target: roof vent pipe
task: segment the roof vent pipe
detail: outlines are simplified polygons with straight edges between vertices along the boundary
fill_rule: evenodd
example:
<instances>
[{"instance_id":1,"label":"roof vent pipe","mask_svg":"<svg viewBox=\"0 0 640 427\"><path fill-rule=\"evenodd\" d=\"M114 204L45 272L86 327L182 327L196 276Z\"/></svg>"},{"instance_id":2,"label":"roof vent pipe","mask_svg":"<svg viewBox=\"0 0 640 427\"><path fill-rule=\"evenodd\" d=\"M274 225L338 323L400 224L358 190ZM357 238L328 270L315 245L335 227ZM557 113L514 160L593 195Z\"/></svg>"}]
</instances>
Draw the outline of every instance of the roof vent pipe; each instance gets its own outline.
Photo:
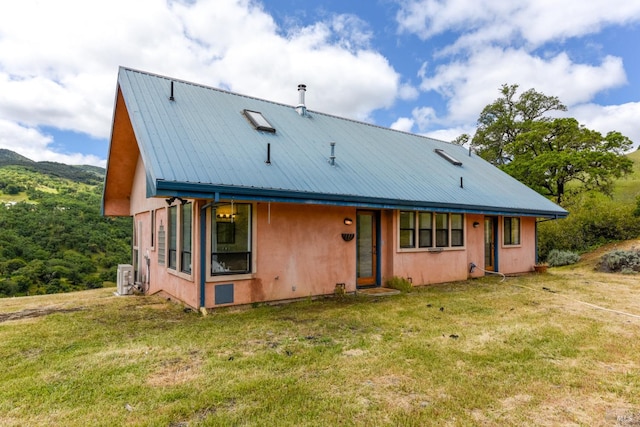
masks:
<instances>
[{"instance_id":1,"label":"roof vent pipe","mask_svg":"<svg viewBox=\"0 0 640 427\"><path fill-rule=\"evenodd\" d=\"M335 157L336 159L335 152L335 147L336 143L335 142L331 142L330 144L331 148L331 153L329 163L333 166L335 166Z\"/></svg>"},{"instance_id":2,"label":"roof vent pipe","mask_svg":"<svg viewBox=\"0 0 640 427\"><path fill-rule=\"evenodd\" d=\"M170 95L169 99L170 101L174 101L175 100L174 95L174 83L175 82L171 81L170 86Z\"/></svg>"},{"instance_id":3,"label":"roof vent pipe","mask_svg":"<svg viewBox=\"0 0 640 427\"><path fill-rule=\"evenodd\" d=\"M305 94L306 90L306 85L302 84L299 84L298 87L299 101L297 106L296 107L296 111L297 111L299 115L304 116L306 115Z\"/></svg>"}]
</instances>

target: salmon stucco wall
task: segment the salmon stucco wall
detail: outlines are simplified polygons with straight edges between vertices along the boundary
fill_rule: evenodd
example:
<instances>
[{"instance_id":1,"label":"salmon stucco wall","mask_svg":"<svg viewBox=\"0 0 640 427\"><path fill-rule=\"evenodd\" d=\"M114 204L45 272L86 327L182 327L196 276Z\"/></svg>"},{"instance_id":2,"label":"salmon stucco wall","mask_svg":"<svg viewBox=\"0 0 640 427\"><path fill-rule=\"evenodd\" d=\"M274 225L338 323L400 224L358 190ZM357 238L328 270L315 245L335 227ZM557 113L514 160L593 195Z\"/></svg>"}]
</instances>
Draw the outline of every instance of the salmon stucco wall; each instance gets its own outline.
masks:
<instances>
[{"instance_id":1,"label":"salmon stucco wall","mask_svg":"<svg viewBox=\"0 0 640 427\"><path fill-rule=\"evenodd\" d=\"M499 224L498 241L499 248L498 263L498 271L505 274L510 274L527 272L532 271L535 263L536 253L535 255L536 239L535 229L536 225L536 218L530 217L521 217L521 240L520 244L511 246L503 244L504 240L503 235L503 218L500 218Z\"/></svg>"},{"instance_id":2,"label":"salmon stucco wall","mask_svg":"<svg viewBox=\"0 0 640 427\"><path fill-rule=\"evenodd\" d=\"M198 287L195 273L199 267L198 259L194 256L191 274L186 274L167 269L168 246L165 239L164 246L164 260L159 260L161 243L158 242L161 229L168 238L167 204L163 198L146 198L146 181L143 164L139 158L132 189L131 202L131 210L134 214L134 233L138 233L138 238L134 238L134 255L137 248L138 258L133 257L132 261L134 268L141 272L138 278L148 282L148 293L153 294L161 291L180 300L193 307L198 307ZM198 230L198 215L194 215L193 230ZM193 254L199 253L196 239L194 239ZM194 212L197 212L197 204L194 204ZM152 225L154 234L152 239Z\"/></svg>"},{"instance_id":3,"label":"salmon stucco wall","mask_svg":"<svg viewBox=\"0 0 640 427\"><path fill-rule=\"evenodd\" d=\"M255 208L255 236L252 254L254 258L254 273L248 277L237 279L233 277L214 276L206 287L206 307L215 306L215 285L221 283L234 285L234 304L245 304L254 302L293 299L334 293L337 283L343 283L347 292L355 291L355 239L347 242L343 240L342 233L355 233L355 224L345 226L344 217L355 219L355 209L347 207L270 203L256 203Z\"/></svg>"},{"instance_id":4,"label":"salmon stucco wall","mask_svg":"<svg viewBox=\"0 0 640 427\"><path fill-rule=\"evenodd\" d=\"M407 278L415 285L422 285L438 283L449 281L465 280L469 277L477 277L485 274L479 270L469 274L469 265L472 261L477 265L482 265L484 246L483 228L479 226L474 228L472 223L477 222L481 225L483 216L479 215L465 215L465 246L460 248L445 248L441 250L404 250L399 248L398 227L398 211L393 218L393 226L391 232L393 236L391 245L392 249L386 252L392 255L392 271L385 271L385 278L396 276Z\"/></svg>"},{"instance_id":5,"label":"salmon stucco wall","mask_svg":"<svg viewBox=\"0 0 640 427\"><path fill-rule=\"evenodd\" d=\"M390 247L385 251L386 257L392 262L386 264L383 273L385 279L394 276L404 277L410 279L414 285L422 285L463 280L473 277L480 277L486 274L483 270L484 264L484 215L470 214L465 215L465 245L461 248L446 248L441 251L415 250L403 250L398 247L398 214L396 213L391 227L384 228L382 233L392 237ZM535 261L535 218L527 217L521 217L521 241L519 245L503 245L503 218L499 217L497 237L498 255L498 272L506 274L511 274L531 271ZM469 271L472 263L479 268Z\"/></svg>"}]
</instances>

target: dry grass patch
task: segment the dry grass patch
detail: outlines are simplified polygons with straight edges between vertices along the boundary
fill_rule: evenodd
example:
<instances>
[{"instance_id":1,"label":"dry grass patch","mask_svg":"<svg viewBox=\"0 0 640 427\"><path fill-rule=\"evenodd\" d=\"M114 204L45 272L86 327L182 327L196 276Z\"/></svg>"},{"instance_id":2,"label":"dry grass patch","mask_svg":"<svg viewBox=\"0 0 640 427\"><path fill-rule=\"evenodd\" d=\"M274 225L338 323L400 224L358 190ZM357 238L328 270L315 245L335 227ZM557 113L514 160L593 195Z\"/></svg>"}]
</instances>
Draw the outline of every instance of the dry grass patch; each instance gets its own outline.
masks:
<instances>
[{"instance_id":1,"label":"dry grass patch","mask_svg":"<svg viewBox=\"0 0 640 427\"><path fill-rule=\"evenodd\" d=\"M56 308L43 316L0 322L0 357L3 361L3 386L0 390L0 425L155 425L178 426L219 425L364 425L552 425L633 426L640 416L640 318L624 314L640 314L640 288L634 276L594 273L588 262L582 265L551 269L548 274L499 279L491 278L417 288L412 293L386 297L346 297L338 300L306 301L288 305L219 309L205 317L157 297L115 297L111 288L61 295L0 300L1 315ZM599 305L615 311L606 311L584 303Z\"/></svg>"}]
</instances>

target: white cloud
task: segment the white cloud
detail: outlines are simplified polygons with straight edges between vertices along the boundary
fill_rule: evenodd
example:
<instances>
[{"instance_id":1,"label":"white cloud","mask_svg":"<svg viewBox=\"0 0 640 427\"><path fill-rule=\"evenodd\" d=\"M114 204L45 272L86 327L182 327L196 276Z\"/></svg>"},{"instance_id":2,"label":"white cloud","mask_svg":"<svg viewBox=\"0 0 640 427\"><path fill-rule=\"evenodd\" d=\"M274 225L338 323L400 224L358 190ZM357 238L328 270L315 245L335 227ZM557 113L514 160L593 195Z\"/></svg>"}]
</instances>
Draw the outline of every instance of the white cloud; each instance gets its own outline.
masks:
<instances>
[{"instance_id":1,"label":"white cloud","mask_svg":"<svg viewBox=\"0 0 640 427\"><path fill-rule=\"evenodd\" d=\"M404 117L400 117L402 118L399 118L393 123L390 126L391 129L397 130L405 132L411 132L412 129L415 123L415 119Z\"/></svg>"},{"instance_id":2,"label":"white cloud","mask_svg":"<svg viewBox=\"0 0 640 427\"><path fill-rule=\"evenodd\" d=\"M87 164L100 166L104 167L107 164L105 160L92 155L72 154L62 154L51 151L48 147L53 141L51 136L42 134L40 131L32 127L24 126L8 120L0 119L0 148L8 149L32 160L37 161L49 161L75 165Z\"/></svg>"},{"instance_id":3,"label":"white cloud","mask_svg":"<svg viewBox=\"0 0 640 427\"><path fill-rule=\"evenodd\" d=\"M607 25L624 25L640 21L640 3L626 0L567 0L560 2L549 0L478 1L474 0L400 0L400 9L396 17L401 32L413 33L425 40L450 31L459 31L465 34L455 45L456 49L465 48L475 48L487 43L511 44L520 38L524 44L533 47L552 41L581 36L598 32Z\"/></svg>"},{"instance_id":4,"label":"white cloud","mask_svg":"<svg viewBox=\"0 0 640 427\"><path fill-rule=\"evenodd\" d=\"M398 97L411 98L418 94L409 87L400 85L399 76L384 56L368 47L372 32L363 21L352 15L334 15L306 27L280 28L256 0L202 0L198 1L158 0L91 2L80 0L59 0L55 1L23 0L3 9L0 20L0 116L36 133L39 127L46 126L83 133L100 139L109 137L117 70L121 65L209 85L218 86L249 95L291 104L297 101L297 83L308 84L307 102L310 109L368 121L372 111L391 106ZM50 138L41 135L39 150L54 155ZM36 144L36 139L27 139L24 144ZM0 135L4 141L11 135Z\"/></svg>"},{"instance_id":5,"label":"white cloud","mask_svg":"<svg viewBox=\"0 0 640 427\"><path fill-rule=\"evenodd\" d=\"M448 120L452 123L462 123L476 120L484 107L499 97L499 89L502 84L518 84L521 90L532 88L547 95L559 97L562 102L569 106L587 102L599 92L626 84L626 77L621 59L608 56L598 65L575 64L563 53L547 59L531 55L522 50L494 48L487 48L474 53L465 61L453 62L437 67L432 76L425 76L420 89L427 91L435 91L448 99Z\"/></svg>"}]
</instances>

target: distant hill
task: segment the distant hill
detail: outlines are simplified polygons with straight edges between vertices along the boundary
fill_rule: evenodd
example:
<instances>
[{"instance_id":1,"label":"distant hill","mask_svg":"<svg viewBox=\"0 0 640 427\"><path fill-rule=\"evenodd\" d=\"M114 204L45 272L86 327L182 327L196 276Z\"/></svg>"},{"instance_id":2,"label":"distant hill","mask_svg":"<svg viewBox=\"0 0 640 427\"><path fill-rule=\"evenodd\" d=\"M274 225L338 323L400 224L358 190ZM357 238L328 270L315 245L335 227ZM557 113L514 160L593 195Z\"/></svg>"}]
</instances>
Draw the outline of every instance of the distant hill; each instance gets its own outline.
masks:
<instances>
[{"instance_id":1,"label":"distant hill","mask_svg":"<svg viewBox=\"0 0 640 427\"><path fill-rule=\"evenodd\" d=\"M5 166L23 166L33 171L45 174L54 177L62 178L86 184L97 184L103 181L106 172L104 168L88 165L68 165L60 163L44 161L40 162L36 162L10 150L4 149L0 149L0 167Z\"/></svg>"},{"instance_id":2,"label":"distant hill","mask_svg":"<svg viewBox=\"0 0 640 427\"><path fill-rule=\"evenodd\" d=\"M105 218L100 213L100 209L105 169L87 165L75 166L52 162L35 162L9 150L0 149L0 297L64 292L99 287L116 279L117 265L131 263L131 218Z\"/></svg>"},{"instance_id":3,"label":"distant hill","mask_svg":"<svg viewBox=\"0 0 640 427\"><path fill-rule=\"evenodd\" d=\"M0 166L9 165L25 165L34 163L33 161L19 154L7 149L0 148Z\"/></svg>"},{"instance_id":4,"label":"distant hill","mask_svg":"<svg viewBox=\"0 0 640 427\"><path fill-rule=\"evenodd\" d=\"M614 200L623 203L636 203L636 198L640 196L640 151L637 150L625 155L634 162L633 168L633 172L625 177L616 181L614 188Z\"/></svg>"}]
</instances>

